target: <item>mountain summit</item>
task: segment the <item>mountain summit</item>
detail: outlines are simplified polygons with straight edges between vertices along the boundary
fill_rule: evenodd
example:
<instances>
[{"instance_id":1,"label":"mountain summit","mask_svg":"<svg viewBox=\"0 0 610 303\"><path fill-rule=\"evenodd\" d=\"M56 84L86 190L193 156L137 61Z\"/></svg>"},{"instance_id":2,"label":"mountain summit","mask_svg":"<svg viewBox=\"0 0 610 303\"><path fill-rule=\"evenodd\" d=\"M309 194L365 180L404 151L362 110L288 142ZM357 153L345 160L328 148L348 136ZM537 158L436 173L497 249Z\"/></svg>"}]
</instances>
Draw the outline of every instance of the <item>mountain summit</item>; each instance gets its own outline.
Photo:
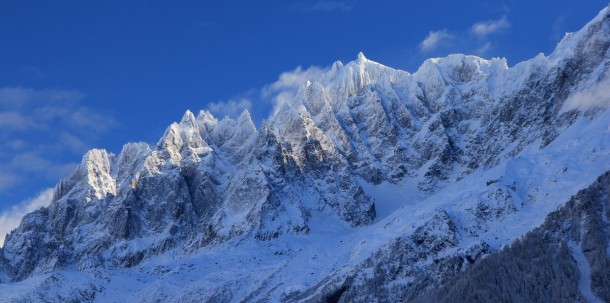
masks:
<instances>
[{"instance_id":1,"label":"mountain summit","mask_svg":"<svg viewBox=\"0 0 610 303\"><path fill-rule=\"evenodd\" d=\"M610 163L610 115L607 85L610 79L610 10L606 8L580 31L566 36L549 56L540 55L510 68L505 59L487 59L459 54L426 60L414 74L392 69L359 55L357 60L344 64L338 61L320 79L311 79L257 130L247 110L236 119L217 119L205 110L196 115L188 110L180 121L169 126L155 147L142 143L127 143L118 156L99 149L89 151L75 171L57 185L52 204L25 216L19 227L8 235L0 254L0 301L14 302L116 301L159 302L347 302L450 301L485 285L481 273L493 273L495 263L509 268L533 265L541 277L560 276L556 279L532 279L531 285L511 285L516 277L510 272L497 275L496 291L463 297L464 302L487 302L496 298L557 302L610 301L607 245L610 233L608 196ZM523 251L531 241L540 255L529 261ZM563 288L556 296L545 297L545 289ZM528 239L545 239L543 244Z\"/></svg>"}]
</instances>

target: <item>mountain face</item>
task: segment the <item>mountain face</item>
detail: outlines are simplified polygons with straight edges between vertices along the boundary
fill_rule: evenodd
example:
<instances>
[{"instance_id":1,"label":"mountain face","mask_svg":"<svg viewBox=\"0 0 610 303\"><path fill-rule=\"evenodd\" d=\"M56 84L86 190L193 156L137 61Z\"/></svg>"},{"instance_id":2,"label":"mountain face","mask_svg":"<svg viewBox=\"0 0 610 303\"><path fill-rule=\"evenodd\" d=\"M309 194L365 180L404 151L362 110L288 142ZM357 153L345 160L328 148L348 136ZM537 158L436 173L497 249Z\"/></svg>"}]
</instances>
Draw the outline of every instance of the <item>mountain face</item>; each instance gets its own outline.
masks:
<instances>
[{"instance_id":1,"label":"mountain face","mask_svg":"<svg viewBox=\"0 0 610 303\"><path fill-rule=\"evenodd\" d=\"M567 202L562 208L549 214L543 225L536 228L501 251L482 260L451 280L433 294L421 299L421 301L440 302L478 302L482 301L507 302L610 302L610 223L610 171L601 176L590 187L581 191ZM545 287L535 287L543 284Z\"/></svg>"},{"instance_id":2,"label":"mountain face","mask_svg":"<svg viewBox=\"0 0 610 303\"><path fill-rule=\"evenodd\" d=\"M607 202L608 176L598 177L610 170L610 112L607 107L610 61L610 10L606 8L580 31L566 36L550 56L541 55L509 68L506 60L460 55L426 60L413 75L375 63L360 54L357 60L344 65L338 61L320 79L312 79L257 130L247 110L237 119L216 119L206 110L196 116L188 110L180 122L170 125L155 147L142 143L127 143L118 156L99 149L89 151L75 171L57 185L52 204L25 216L20 226L8 235L0 252L0 301L31 302L43 301L242 302L372 302L463 299L454 294L481 287L484 291L463 298L464 302L488 301L491 295L507 294L512 286L519 288L519 299L555 302L608 300L608 255ZM549 275L567 286L553 298L544 293ZM510 285L524 274L524 264L536 265L530 285ZM598 96L606 91L605 103L582 101ZM498 284L480 278L495 274ZM508 272L496 275L500 263Z\"/></svg>"}]
</instances>

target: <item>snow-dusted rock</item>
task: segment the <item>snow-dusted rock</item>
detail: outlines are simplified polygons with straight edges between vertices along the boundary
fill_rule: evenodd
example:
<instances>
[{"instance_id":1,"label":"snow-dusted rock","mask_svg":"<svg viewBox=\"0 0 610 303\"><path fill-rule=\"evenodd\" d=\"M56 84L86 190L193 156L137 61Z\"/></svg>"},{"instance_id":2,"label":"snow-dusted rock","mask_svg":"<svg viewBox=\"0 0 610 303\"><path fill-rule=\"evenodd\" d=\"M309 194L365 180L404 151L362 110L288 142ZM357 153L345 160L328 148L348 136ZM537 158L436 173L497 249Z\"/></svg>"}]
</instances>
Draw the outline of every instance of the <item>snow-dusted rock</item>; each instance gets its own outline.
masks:
<instances>
[{"instance_id":1,"label":"snow-dusted rock","mask_svg":"<svg viewBox=\"0 0 610 303\"><path fill-rule=\"evenodd\" d=\"M247 110L237 119L217 119L205 110L196 115L187 110L180 122L171 124L154 148L144 143L128 143L117 156L99 149L88 152L76 170L58 184L52 204L25 216L20 226L7 237L0 258L0 301L72 300L83 301L234 301L322 301L357 302L411 300L419 297L541 224L546 216L610 168L610 112L607 106L564 108L567 98L607 82L610 65L610 16L607 8L580 31L566 36L550 56L541 55L509 68L505 59L486 59L460 54L426 60L414 74L377 64L359 53L357 60L347 63L335 62L327 73L308 82L257 130Z\"/></svg>"}]
</instances>

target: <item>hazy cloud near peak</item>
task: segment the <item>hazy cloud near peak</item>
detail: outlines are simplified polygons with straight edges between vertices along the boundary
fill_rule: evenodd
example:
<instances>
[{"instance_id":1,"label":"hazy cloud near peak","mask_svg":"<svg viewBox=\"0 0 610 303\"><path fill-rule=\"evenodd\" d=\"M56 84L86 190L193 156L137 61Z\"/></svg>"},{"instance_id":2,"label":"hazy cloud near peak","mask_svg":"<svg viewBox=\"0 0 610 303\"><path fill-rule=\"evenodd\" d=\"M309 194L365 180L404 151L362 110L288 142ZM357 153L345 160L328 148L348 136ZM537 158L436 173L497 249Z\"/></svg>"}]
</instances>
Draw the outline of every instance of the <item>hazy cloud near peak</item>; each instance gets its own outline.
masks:
<instances>
[{"instance_id":1,"label":"hazy cloud near peak","mask_svg":"<svg viewBox=\"0 0 610 303\"><path fill-rule=\"evenodd\" d=\"M557 18L553 24L552 31L550 37L553 41L560 41L563 37L565 35L565 31L563 29L563 24L565 21L565 17L566 16L562 15Z\"/></svg>"},{"instance_id":2,"label":"hazy cloud near peak","mask_svg":"<svg viewBox=\"0 0 610 303\"><path fill-rule=\"evenodd\" d=\"M501 18L494 20L490 20L477 22L470 27L462 30L453 30L445 29L433 31L429 31L427 36L420 42L419 46L420 52L430 52L442 48L451 52L464 53L474 53L478 55L484 55L494 48L494 44L490 41L489 36L504 31L512 25L504 14Z\"/></svg>"},{"instance_id":3,"label":"hazy cloud near peak","mask_svg":"<svg viewBox=\"0 0 610 303\"><path fill-rule=\"evenodd\" d=\"M14 229L18 227L24 215L45 206L48 206L53 197L54 190L52 187L44 190L37 196L31 199L22 202L0 213L0 247L4 246L5 236Z\"/></svg>"},{"instance_id":4,"label":"hazy cloud near peak","mask_svg":"<svg viewBox=\"0 0 610 303\"><path fill-rule=\"evenodd\" d=\"M329 68L323 68L316 66L311 66L305 69L298 65L294 70L281 73L277 81L266 86L262 90L261 94L263 98L271 100L274 106L273 113L274 115L281 105L295 97L299 89L309 81L313 82L319 80L323 74L327 72Z\"/></svg>"},{"instance_id":5,"label":"hazy cloud near peak","mask_svg":"<svg viewBox=\"0 0 610 303\"><path fill-rule=\"evenodd\" d=\"M218 118L222 118L228 116L234 118L238 116L245 110L250 110L252 106L251 100L244 98L238 99L233 99L226 101L220 101L209 103L206 108L215 116Z\"/></svg>"},{"instance_id":6,"label":"hazy cloud near peak","mask_svg":"<svg viewBox=\"0 0 610 303\"><path fill-rule=\"evenodd\" d=\"M277 81L265 87L264 89L268 93L285 89L297 88L297 89L304 85L308 81L316 81L329 69L316 66L311 66L305 69L298 65L294 70L281 73Z\"/></svg>"},{"instance_id":7,"label":"hazy cloud near peak","mask_svg":"<svg viewBox=\"0 0 610 303\"><path fill-rule=\"evenodd\" d=\"M478 48L475 52L478 55L483 55L493 48L493 44L490 42L486 42Z\"/></svg>"},{"instance_id":8,"label":"hazy cloud near peak","mask_svg":"<svg viewBox=\"0 0 610 303\"><path fill-rule=\"evenodd\" d=\"M450 34L447 29L436 31L430 31L424 40L420 44L420 49L425 52L426 51L430 51L445 43L454 36Z\"/></svg>"},{"instance_id":9,"label":"hazy cloud near peak","mask_svg":"<svg viewBox=\"0 0 610 303\"><path fill-rule=\"evenodd\" d=\"M261 114L259 109L264 109L264 113L263 119L275 114L282 104L295 99L300 88L304 86L309 81L319 81L323 74L330 69L317 66L311 66L307 68L297 66L294 70L282 72L276 81L263 86L262 88L248 91L237 96L224 101L219 101L207 103L206 108L209 111L217 118L221 119L227 116L231 118L237 118L244 110L248 110L255 116ZM253 104L258 104L255 108Z\"/></svg>"},{"instance_id":10,"label":"hazy cloud near peak","mask_svg":"<svg viewBox=\"0 0 610 303\"><path fill-rule=\"evenodd\" d=\"M508 20L507 16L503 15L500 19L494 20L483 21L475 23L471 28L472 33L479 38L484 38L490 35L508 28L512 25Z\"/></svg>"},{"instance_id":11,"label":"hazy cloud near peak","mask_svg":"<svg viewBox=\"0 0 610 303\"><path fill-rule=\"evenodd\" d=\"M610 78L606 78L586 89L577 92L569 96L563 104L562 111L568 111L574 109L582 109L582 110L598 108L610 108L610 90L608 89L610 86Z\"/></svg>"}]
</instances>

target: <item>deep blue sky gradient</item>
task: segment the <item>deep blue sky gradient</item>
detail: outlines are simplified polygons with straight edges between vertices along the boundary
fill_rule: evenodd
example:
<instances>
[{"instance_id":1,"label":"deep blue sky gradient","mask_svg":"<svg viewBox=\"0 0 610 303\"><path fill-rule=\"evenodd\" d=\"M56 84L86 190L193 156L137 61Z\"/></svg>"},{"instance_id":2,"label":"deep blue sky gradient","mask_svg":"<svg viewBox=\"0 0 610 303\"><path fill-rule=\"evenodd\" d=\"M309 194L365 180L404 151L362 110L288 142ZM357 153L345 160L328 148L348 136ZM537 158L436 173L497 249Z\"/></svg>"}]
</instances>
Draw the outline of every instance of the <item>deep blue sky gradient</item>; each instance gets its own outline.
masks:
<instances>
[{"instance_id":1,"label":"deep blue sky gradient","mask_svg":"<svg viewBox=\"0 0 610 303\"><path fill-rule=\"evenodd\" d=\"M352 61L361 50L370 59L386 65L414 72L424 59L458 52L474 54L486 43L492 48L478 54L486 58L506 57L510 65L530 58L541 52L550 53L565 32L578 30L606 5L606 1L541 0L483 1L151 1L34 1L0 0L0 88L16 88L39 92L76 91L83 95L70 108L81 108L86 113L98 113L101 124L107 116L110 127L99 129L91 137L58 122L49 122L46 130L31 131L12 128L0 129L0 139L8 142L20 137L21 145L0 146L0 169L17 177L8 186L0 186L0 210L35 195L42 189L53 185L64 172L39 174L15 168L18 153L30 152L45 161L41 165L78 163L85 149L99 147L118 153L125 142L132 141L156 142L170 122L179 120L186 109L197 111L212 102L248 97L252 102L251 111L257 123L268 115L272 105L259 95L261 88L277 80L280 73L302 67L316 66L325 67L337 60ZM43 152L39 144L35 151L30 150L45 136L62 131L79 138L81 143L62 149L63 139L54 140L58 145L55 151ZM476 22L501 19L504 15L510 26L481 40L469 31ZM455 38L429 51L422 51L420 44L430 31L445 30ZM36 110L36 103L45 101L36 100L20 110L23 115ZM0 101L0 112L12 110L5 106Z\"/></svg>"}]
</instances>

